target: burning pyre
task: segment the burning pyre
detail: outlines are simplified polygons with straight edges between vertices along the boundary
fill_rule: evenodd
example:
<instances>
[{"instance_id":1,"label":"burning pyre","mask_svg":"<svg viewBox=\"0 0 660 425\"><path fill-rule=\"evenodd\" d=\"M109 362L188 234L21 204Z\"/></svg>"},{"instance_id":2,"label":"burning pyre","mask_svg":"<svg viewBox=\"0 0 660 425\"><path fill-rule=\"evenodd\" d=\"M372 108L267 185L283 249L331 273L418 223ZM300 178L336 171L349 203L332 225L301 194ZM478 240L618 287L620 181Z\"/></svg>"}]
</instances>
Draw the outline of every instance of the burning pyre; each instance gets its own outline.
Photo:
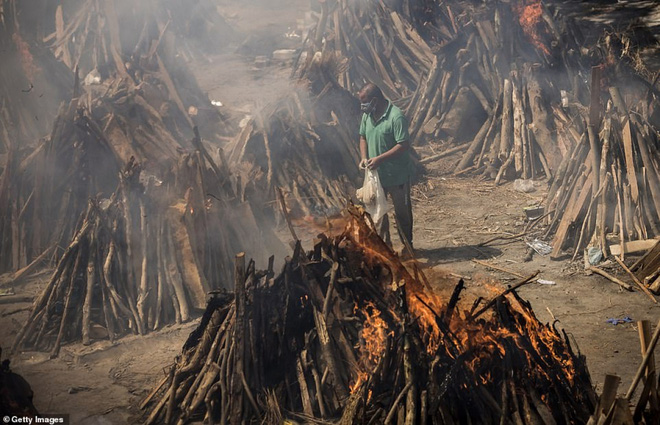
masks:
<instances>
[{"instance_id":1,"label":"burning pyre","mask_svg":"<svg viewBox=\"0 0 660 425\"><path fill-rule=\"evenodd\" d=\"M596 401L583 356L574 353L567 339L551 326L540 324L529 305L513 291L480 308L476 302L469 311L457 305L463 282L459 283L449 301L441 299L418 268L409 272L396 255L375 233L369 217L356 207L347 208L348 223L340 236L321 235L313 250L305 255L299 243L279 274L255 269L253 260L246 266L242 254L236 260L236 286L234 294L217 294L210 301L199 328L191 334L170 372L142 404L149 407L148 423L183 423L203 418L214 423L282 423L283 418L316 422L333 419L342 424L365 423L518 423L586 423ZM494 305L493 314L482 314Z\"/></svg>"}]
</instances>

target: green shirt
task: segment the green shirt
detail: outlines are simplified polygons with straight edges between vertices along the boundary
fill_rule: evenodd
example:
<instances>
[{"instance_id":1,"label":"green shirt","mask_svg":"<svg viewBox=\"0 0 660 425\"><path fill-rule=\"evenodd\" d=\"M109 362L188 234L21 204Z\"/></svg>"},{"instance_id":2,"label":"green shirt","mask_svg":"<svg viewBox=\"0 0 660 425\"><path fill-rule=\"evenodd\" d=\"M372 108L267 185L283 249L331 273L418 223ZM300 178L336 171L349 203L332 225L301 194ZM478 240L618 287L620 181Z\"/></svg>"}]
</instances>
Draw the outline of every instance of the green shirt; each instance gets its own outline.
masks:
<instances>
[{"instance_id":1,"label":"green shirt","mask_svg":"<svg viewBox=\"0 0 660 425\"><path fill-rule=\"evenodd\" d=\"M408 141L409 137L408 128L408 121L399 108L388 102L388 106L382 117L376 123L371 114L363 114L360 126L359 134L367 139L368 157L373 158L393 148L396 144ZM409 182L412 166L408 150L406 150L393 158L384 161L377 168L380 180L383 187L397 186Z\"/></svg>"}]
</instances>

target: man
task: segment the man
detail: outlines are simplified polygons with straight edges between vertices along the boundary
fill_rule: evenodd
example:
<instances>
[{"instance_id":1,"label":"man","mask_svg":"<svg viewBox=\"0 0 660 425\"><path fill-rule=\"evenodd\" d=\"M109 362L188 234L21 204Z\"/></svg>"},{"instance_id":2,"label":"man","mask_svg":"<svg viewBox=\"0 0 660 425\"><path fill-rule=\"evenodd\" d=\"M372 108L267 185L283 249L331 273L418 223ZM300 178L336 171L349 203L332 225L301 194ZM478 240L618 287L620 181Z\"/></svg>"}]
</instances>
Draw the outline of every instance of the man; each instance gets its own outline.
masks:
<instances>
[{"instance_id":1,"label":"man","mask_svg":"<svg viewBox=\"0 0 660 425\"><path fill-rule=\"evenodd\" d=\"M363 114L359 131L361 160L359 168L367 168L377 170L381 184L386 194L392 199L397 226L400 239L404 246L403 253L413 254L406 249L407 244L412 250L413 242L413 220L410 196L410 184L412 165L409 152L410 146L408 130L408 121L399 108L395 106L383 96L382 92L374 83L367 83L358 93ZM380 222L376 223L380 236L391 246L388 215L385 215Z\"/></svg>"}]
</instances>

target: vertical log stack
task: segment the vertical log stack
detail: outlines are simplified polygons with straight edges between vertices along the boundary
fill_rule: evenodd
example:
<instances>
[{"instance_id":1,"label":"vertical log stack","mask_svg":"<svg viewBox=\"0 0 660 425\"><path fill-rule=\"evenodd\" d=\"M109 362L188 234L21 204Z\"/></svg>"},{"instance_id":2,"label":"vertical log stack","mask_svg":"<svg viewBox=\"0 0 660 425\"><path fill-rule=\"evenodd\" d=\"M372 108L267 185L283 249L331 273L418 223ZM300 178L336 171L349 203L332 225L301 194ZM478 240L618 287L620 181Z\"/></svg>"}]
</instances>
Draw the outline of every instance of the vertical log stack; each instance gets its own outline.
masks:
<instances>
[{"instance_id":1,"label":"vertical log stack","mask_svg":"<svg viewBox=\"0 0 660 425\"><path fill-rule=\"evenodd\" d=\"M647 112L658 107L658 101L653 89L644 91L651 96L641 99L638 88L628 89L629 108L616 85L603 92L598 82L593 88L600 93L600 102L606 107L602 113L595 112L596 120L589 118L589 124L580 126L583 132L580 141L565 158L550 188L546 204L547 210L552 212L545 237L553 237L553 257L560 257L565 250L573 251L574 259L586 246L600 251L605 258L609 254L611 245L619 245L618 251L625 254L627 242L650 239L660 234L660 164L655 154L660 146L657 124ZM592 77L597 80L599 73L595 72Z\"/></svg>"},{"instance_id":2,"label":"vertical log stack","mask_svg":"<svg viewBox=\"0 0 660 425\"><path fill-rule=\"evenodd\" d=\"M331 60L317 64L316 73L311 80L303 81L310 89L294 89L292 93L259 111L235 138L228 150L227 157L233 172L240 177L242 189L239 196L250 201L255 208L263 208L264 204L272 206L275 211L279 210L276 201L276 188L283 188L287 204L297 216L320 217L336 214L342 209L346 199L352 196L358 177L359 152L356 135L359 124L359 106L357 100L333 80L335 67L342 66Z\"/></svg>"},{"instance_id":3,"label":"vertical log stack","mask_svg":"<svg viewBox=\"0 0 660 425\"><path fill-rule=\"evenodd\" d=\"M207 294L231 277L231 266L234 253L250 248L262 253L269 249L284 249L263 222L257 222L248 205L237 201L229 185L221 183L229 178L213 162L198 139L191 144L198 146L197 150L181 154L179 161L168 170L163 167L159 177L144 169L132 157L119 176L118 188L108 199L96 198L89 199L86 211L78 220L73 238L62 255L47 286L34 304L29 319L16 338L13 349L50 350L52 357L56 357L62 344L81 340L85 345L99 339L115 339L129 332L143 334L170 323L188 321L195 311L205 308Z\"/></svg>"}]
</instances>

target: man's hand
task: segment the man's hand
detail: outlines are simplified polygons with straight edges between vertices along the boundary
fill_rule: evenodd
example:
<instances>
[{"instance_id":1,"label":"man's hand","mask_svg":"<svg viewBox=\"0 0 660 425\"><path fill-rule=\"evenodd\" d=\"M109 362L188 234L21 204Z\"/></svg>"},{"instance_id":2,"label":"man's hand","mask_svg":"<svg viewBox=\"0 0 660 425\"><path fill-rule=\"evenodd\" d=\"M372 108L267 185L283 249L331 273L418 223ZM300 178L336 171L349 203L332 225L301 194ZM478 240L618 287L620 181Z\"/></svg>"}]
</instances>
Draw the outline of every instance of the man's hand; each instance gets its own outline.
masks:
<instances>
[{"instance_id":1,"label":"man's hand","mask_svg":"<svg viewBox=\"0 0 660 425\"><path fill-rule=\"evenodd\" d=\"M368 160L367 158L362 158L362 159L359 164L359 168L361 169L365 169L367 168Z\"/></svg>"},{"instance_id":2,"label":"man's hand","mask_svg":"<svg viewBox=\"0 0 660 425\"><path fill-rule=\"evenodd\" d=\"M382 161L382 159L380 156L376 156L378 157L371 158L367 160L366 167L372 170L374 170L379 166Z\"/></svg>"}]
</instances>

